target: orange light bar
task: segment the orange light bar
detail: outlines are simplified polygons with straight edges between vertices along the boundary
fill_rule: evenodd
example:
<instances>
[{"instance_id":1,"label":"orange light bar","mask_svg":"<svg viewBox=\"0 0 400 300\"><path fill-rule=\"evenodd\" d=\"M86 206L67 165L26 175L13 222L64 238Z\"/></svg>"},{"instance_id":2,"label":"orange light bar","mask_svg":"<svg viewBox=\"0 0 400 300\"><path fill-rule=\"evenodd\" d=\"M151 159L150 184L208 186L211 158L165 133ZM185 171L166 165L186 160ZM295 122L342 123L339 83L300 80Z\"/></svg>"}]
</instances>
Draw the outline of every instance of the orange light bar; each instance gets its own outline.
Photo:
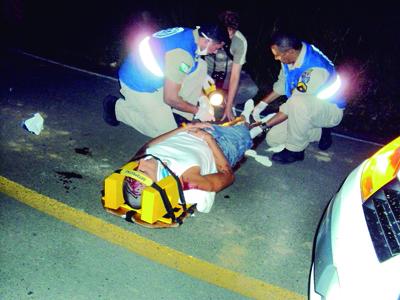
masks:
<instances>
[{"instance_id":1,"label":"orange light bar","mask_svg":"<svg viewBox=\"0 0 400 300\"><path fill-rule=\"evenodd\" d=\"M366 163L363 170L361 178L361 193L363 201L367 200L369 197L394 178L397 174L399 170L400 166L400 137L397 138L382 148L371 157Z\"/></svg>"}]
</instances>

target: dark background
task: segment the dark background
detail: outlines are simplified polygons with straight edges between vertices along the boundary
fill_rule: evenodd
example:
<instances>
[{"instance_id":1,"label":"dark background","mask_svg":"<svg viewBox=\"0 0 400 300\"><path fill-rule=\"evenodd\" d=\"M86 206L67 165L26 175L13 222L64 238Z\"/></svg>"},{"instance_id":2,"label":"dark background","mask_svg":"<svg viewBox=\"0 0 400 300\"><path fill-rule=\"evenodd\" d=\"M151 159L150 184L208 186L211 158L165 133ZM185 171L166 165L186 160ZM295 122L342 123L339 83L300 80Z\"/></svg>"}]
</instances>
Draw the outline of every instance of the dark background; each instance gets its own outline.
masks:
<instances>
[{"instance_id":1,"label":"dark background","mask_svg":"<svg viewBox=\"0 0 400 300\"><path fill-rule=\"evenodd\" d=\"M274 61L268 46L269 39L273 30L288 30L295 33L302 39L317 46L334 62L345 81L348 104L343 121L335 130L339 133L385 143L399 135L400 103L399 75L400 37L400 5L382 1L375 1L371 4L343 2L322 3L284 1L276 2L240 1L130 1L117 0L111 1L86 1L2 0L2 20L1 24L3 39L8 48L21 49L31 53L68 64L111 75L116 75L119 64L128 50L142 32L173 26L182 26L193 27L207 21L215 19L219 12L225 9L237 10L241 17L240 29L248 41L248 51L246 68L261 89L256 101L270 91L279 71L280 66L278 62Z\"/></svg>"}]
</instances>

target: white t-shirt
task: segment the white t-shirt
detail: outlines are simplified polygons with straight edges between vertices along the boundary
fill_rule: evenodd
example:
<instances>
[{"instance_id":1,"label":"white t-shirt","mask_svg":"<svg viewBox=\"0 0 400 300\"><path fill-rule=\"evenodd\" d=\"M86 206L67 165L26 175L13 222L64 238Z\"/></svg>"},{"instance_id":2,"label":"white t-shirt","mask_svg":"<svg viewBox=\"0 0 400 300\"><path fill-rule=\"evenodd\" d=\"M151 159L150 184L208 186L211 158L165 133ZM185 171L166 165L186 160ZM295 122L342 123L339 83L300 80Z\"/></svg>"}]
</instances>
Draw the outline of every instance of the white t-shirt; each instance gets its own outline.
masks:
<instances>
[{"instance_id":1,"label":"white t-shirt","mask_svg":"<svg viewBox=\"0 0 400 300\"><path fill-rule=\"evenodd\" d=\"M217 170L214 157L211 150L206 142L201 139L186 132L181 132L157 144L150 146L146 151L147 154L152 154L160 159L179 177L188 169L194 166L199 166L201 175L217 173ZM201 212L209 212L213 204L216 193L194 189L186 190L184 192L186 202L192 204L197 204L196 209Z\"/></svg>"}]
</instances>

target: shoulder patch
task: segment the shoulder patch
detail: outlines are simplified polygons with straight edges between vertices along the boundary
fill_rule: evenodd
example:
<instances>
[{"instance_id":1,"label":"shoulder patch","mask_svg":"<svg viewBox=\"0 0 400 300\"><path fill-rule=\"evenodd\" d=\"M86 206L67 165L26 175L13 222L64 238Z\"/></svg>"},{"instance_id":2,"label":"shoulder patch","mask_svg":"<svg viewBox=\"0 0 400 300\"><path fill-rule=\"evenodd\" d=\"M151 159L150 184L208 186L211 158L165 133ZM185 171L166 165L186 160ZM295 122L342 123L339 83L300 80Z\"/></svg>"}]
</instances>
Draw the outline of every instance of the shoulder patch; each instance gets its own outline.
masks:
<instances>
[{"instance_id":1,"label":"shoulder patch","mask_svg":"<svg viewBox=\"0 0 400 300\"><path fill-rule=\"evenodd\" d=\"M303 82L304 83L308 83L310 80L311 74L313 70L314 69L309 69L307 70L302 73L299 81Z\"/></svg>"},{"instance_id":2,"label":"shoulder patch","mask_svg":"<svg viewBox=\"0 0 400 300\"><path fill-rule=\"evenodd\" d=\"M173 27L175 28L170 28L159 31L153 34L153 37L158 38L164 38L169 37L173 35L181 32L184 31L184 28L180 27Z\"/></svg>"},{"instance_id":3,"label":"shoulder patch","mask_svg":"<svg viewBox=\"0 0 400 300\"><path fill-rule=\"evenodd\" d=\"M188 74L190 70L191 69L189 65L183 62L182 62L179 67L179 71L184 72L182 73Z\"/></svg>"},{"instance_id":4,"label":"shoulder patch","mask_svg":"<svg viewBox=\"0 0 400 300\"><path fill-rule=\"evenodd\" d=\"M300 81L299 81L296 88L299 92L305 93L307 90L307 86L304 82Z\"/></svg>"},{"instance_id":5,"label":"shoulder patch","mask_svg":"<svg viewBox=\"0 0 400 300\"><path fill-rule=\"evenodd\" d=\"M296 88L299 92L305 93L307 90L307 85L310 80L311 74L313 70L314 69L309 69L305 71L301 74L301 75L297 85Z\"/></svg>"}]
</instances>

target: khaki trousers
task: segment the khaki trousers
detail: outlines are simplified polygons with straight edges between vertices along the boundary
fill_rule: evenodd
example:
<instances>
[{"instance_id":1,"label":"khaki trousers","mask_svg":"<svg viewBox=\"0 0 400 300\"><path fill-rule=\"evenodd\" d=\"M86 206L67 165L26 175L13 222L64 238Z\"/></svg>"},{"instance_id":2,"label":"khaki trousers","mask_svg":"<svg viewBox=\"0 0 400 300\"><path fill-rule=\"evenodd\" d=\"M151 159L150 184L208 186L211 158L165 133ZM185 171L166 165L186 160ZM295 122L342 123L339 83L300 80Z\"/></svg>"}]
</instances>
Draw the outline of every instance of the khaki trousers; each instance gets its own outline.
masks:
<instances>
[{"instance_id":1,"label":"khaki trousers","mask_svg":"<svg viewBox=\"0 0 400 300\"><path fill-rule=\"evenodd\" d=\"M340 123L343 117L343 110L339 108L334 104L320 99L313 95L294 94L289 98L287 102L280 106L280 111L284 113L288 116L287 120L271 128L266 137L267 143L272 147L284 144L286 148L291 151L301 151L305 149L309 143L319 141L321 137L321 128L328 128L336 126Z\"/></svg>"},{"instance_id":2,"label":"khaki trousers","mask_svg":"<svg viewBox=\"0 0 400 300\"><path fill-rule=\"evenodd\" d=\"M173 112L181 115L187 119L192 121L193 114L172 109L164 101L163 95L164 91L163 87L152 93L138 92L131 89L121 81L120 83L121 88L120 91L123 97L117 100L115 110L117 119L125 124L134 128L141 133L152 138L174 129L178 127L173 116ZM195 71L187 76L183 82L179 94L184 100L196 106L202 91L202 85L206 77L207 71L207 67L205 61L200 58L198 67Z\"/></svg>"}]
</instances>

